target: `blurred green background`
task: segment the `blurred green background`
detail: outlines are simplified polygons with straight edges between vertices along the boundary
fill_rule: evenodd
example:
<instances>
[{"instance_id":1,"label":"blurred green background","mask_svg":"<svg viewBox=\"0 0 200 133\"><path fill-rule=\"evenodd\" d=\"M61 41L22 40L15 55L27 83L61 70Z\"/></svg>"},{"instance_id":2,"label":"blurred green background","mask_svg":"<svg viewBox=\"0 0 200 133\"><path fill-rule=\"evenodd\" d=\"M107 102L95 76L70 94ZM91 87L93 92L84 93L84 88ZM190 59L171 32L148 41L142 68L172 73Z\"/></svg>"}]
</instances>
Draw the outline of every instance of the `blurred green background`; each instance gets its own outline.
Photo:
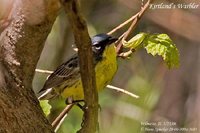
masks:
<instances>
[{"instance_id":1,"label":"blurred green background","mask_svg":"<svg viewBox=\"0 0 200 133\"><path fill-rule=\"evenodd\" d=\"M179 69L167 70L167 66L163 63L160 57L155 58L145 52L145 50L140 50L133 54L130 59L118 59L118 71L114 79L111 84L118 87L123 88L140 96L140 98L136 99L126 95L107 88L99 94L99 102L101 106L99 113L99 129L100 133L144 133L141 129L141 122L160 122L165 121L176 122L176 127L193 127L199 130L193 133L200 133L200 76L200 36L200 8L196 9L149 9L142 18L132 36L140 32L157 33L167 33L177 45L180 52L181 65ZM90 35L92 36L98 33L106 33L139 11L141 6L141 0L81 0L82 10L87 22ZM73 36L71 28L63 11L61 11L57 19L47 40L38 64L37 68L47 70L53 70L59 65L68 59L74 53L73 49L74 43ZM82 111L77 107L73 107L69 114L58 131L58 133L73 133L80 129L82 118ZM64 100L61 97L50 101L52 108L51 113L48 117L51 122L61 112L66 105ZM39 73L36 73L34 79L33 86L36 92L41 89L48 75ZM172 3L192 3L200 4L198 0L186 0L176 1L158 0L154 3L163 3L167 4ZM120 36L129 27L125 27L113 35Z\"/></svg>"}]
</instances>

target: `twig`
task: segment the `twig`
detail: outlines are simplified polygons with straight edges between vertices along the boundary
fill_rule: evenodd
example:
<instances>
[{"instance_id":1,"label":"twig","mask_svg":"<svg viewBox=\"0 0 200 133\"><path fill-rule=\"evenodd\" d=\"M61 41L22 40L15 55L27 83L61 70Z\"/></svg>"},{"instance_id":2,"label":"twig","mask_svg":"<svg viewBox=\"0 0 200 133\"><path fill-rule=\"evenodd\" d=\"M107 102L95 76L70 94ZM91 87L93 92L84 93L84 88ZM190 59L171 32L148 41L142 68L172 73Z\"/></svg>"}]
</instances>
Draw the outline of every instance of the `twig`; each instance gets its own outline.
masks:
<instances>
[{"instance_id":1,"label":"twig","mask_svg":"<svg viewBox=\"0 0 200 133\"><path fill-rule=\"evenodd\" d=\"M113 29L109 32L106 34L110 35L114 33L115 32L128 24L132 21L138 16L139 12L138 13L134 15L130 18L124 22L122 23L118 26Z\"/></svg>"},{"instance_id":2,"label":"twig","mask_svg":"<svg viewBox=\"0 0 200 133\"><path fill-rule=\"evenodd\" d=\"M125 40L129 35L135 28L137 24L141 18L144 14L144 13L148 8L150 4L153 0L148 0L146 4L145 3L144 8L143 6L135 19L134 19L131 25L127 31L125 36L124 36L122 40Z\"/></svg>"},{"instance_id":3,"label":"twig","mask_svg":"<svg viewBox=\"0 0 200 133\"><path fill-rule=\"evenodd\" d=\"M65 107L65 108L59 115L52 123L52 126L54 130L60 129L59 128L60 126L67 115L68 113L74 105L75 104L70 104Z\"/></svg>"},{"instance_id":4,"label":"twig","mask_svg":"<svg viewBox=\"0 0 200 133\"><path fill-rule=\"evenodd\" d=\"M35 69L35 71L40 73L47 74L52 74L54 72L52 71L39 69Z\"/></svg>"},{"instance_id":5,"label":"twig","mask_svg":"<svg viewBox=\"0 0 200 133\"><path fill-rule=\"evenodd\" d=\"M144 6L144 1L142 1L142 6L140 11L127 20L116 27L106 34L110 35L117 31L118 30L122 28L138 17L140 18L147 9L149 5L153 0L148 0L148 1Z\"/></svg>"},{"instance_id":6,"label":"twig","mask_svg":"<svg viewBox=\"0 0 200 133\"><path fill-rule=\"evenodd\" d=\"M117 31L118 30L122 28L131 22L132 22L131 26L129 28L122 36L123 36L122 41L119 41L118 42L117 49L116 51L119 56L120 53L123 45L122 43L123 39L124 41L135 28L138 22L144 13L148 8L150 4L153 0L148 0L144 6L140 8L142 9L141 10L130 18L115 28L106 34L110 35Z\"/></svg>"},{"instance_id":7,"label":"twig","mask_svg":"<svg viewBox=\"0 0 200 133\"><path fill-rule=\"evenodd\" d=\"M139 96L132 93L126 90L110 85L105 86L110 89L112 89L126 94L130 96L135 98L139 98Z\"/></svg>"},{"instance_id":8,"label":"twig","mask_svg":"<svg viewBox=\"0 0 200 133\"><path fill-rule=\"evenodd\" d=\"M118 55L120 55L122 46L123 46L123 43L122 42L128 37L131 32L132 30L133 32L133 30L136 26L137 21L138 23L138 17L135 19L134 19L131 25L127 31L123 34L123 38L122 39L117 46L117 50L116 50Z\"/></svg>"}]
</instances>

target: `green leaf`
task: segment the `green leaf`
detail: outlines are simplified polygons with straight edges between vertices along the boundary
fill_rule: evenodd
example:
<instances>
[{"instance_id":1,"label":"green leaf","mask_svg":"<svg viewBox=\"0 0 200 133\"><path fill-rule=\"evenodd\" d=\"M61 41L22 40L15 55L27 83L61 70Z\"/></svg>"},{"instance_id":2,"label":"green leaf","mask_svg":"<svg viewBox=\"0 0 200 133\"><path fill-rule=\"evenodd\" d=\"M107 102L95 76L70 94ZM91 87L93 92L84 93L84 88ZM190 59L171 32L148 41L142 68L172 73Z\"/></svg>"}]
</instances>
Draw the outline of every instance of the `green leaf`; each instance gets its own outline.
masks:
<instances>
[{"instance_id":1,"label":"green leaf","mask_svg":"<svg viewBox=\"0 0 200 133\"><path fill-rule=\"evenodd\" d=\"M145 33L140 33L136 35L128 41L128 42L124 40L125 41L122 41L124 47L127 48L135 49L141 44L142 44L143 41L147 34Z\"/></svg>"},{"instance_id":2,"label":"green leaf","mask_svg":"<svg viewBox=\"0 0 200 133\"><path fill-rule=\"evenodd\" d=\"M50 114L51 106L48 102L48 100L43 100L39 101L40 103L40 105L42 109L46 116L48 116Z\"/></svg>"},{"instance_id":3,"label":"green leaf","mask_svg":"<svg viewBox=\"0 0 200 133\"><path fill-rule=\"evenodd\" d=\"M153 35L149 35L145 38L144 43L144 47L148 53L152 54L153 56L157 55L162 56L163 59L166 63L169 68L178 67L179 65L179 53L177 48L170 38L167 34L155 34Z\"/></svg>"}]
</instances>

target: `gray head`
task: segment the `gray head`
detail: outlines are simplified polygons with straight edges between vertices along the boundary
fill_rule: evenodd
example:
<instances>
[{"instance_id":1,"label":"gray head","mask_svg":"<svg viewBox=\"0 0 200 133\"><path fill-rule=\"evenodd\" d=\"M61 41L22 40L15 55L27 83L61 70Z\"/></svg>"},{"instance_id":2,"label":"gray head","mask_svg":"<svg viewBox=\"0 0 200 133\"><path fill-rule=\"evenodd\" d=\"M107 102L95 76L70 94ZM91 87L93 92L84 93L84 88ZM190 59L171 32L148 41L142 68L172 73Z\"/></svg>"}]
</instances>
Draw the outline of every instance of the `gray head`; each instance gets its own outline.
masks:
<instances>
[{"instance_id":1,"label":"gray head","mask_svg":"<svg viewBox=\"0 0 200 133\"><path fill-rule=\"evenodd\" d=\"M92 37L91 42L92 40L93 52L98 54L102 54L106 46L107 46L113 43L117 40L118 40L118 39L104 33L100 34L98 34Z\"/></svg>"}]
</instances>

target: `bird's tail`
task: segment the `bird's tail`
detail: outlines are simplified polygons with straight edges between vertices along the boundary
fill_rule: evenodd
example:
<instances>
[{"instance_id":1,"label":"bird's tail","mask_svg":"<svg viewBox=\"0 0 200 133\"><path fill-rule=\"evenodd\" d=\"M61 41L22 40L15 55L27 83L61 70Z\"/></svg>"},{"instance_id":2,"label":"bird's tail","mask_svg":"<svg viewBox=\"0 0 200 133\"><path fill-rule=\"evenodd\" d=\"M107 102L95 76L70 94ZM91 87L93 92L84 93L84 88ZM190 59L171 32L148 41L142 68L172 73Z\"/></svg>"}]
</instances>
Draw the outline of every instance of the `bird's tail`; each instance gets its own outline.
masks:
<instances>
[{"instance_id":1,"label":"bird's tail","mask_svg":"<svg viewBox=\"0 0 200 133\"><path fill-rule=\"evenodd\" d=\"M56 97L59 95L53 90L55 89L50 88L45 91L43 92L42 93L38 98L38 100L48 100Z\"/></svg>"}]
</instances>

